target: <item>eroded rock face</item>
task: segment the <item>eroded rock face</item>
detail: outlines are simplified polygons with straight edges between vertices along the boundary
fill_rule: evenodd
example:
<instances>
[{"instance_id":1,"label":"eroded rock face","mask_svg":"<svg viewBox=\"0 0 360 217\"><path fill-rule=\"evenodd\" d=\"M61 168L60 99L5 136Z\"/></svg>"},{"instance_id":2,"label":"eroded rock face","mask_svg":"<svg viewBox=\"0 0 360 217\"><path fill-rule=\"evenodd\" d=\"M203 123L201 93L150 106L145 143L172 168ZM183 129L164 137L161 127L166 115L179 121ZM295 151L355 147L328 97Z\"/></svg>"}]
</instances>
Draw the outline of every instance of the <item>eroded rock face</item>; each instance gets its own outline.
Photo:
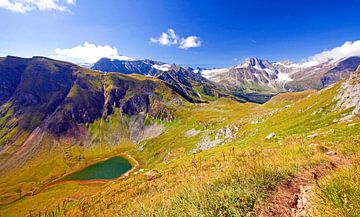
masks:
<instances>
[{"instance_id":1,"label":"eroded rock face","mask_svg":"<svg viewBox=\"0 0 360 217\"><path fill-rule=\"evenodd\" d=\"M113 112L113 107L115 107L119 108L120 106L120 100L121 100L125 97L128 87L125 87L121 88L114 88L109 91L107 95L106 93L105 106L105 114L107 115L111 115Z\"/></svg>"},{"instance_id":2,"label":"eroded rock face","mask_svg":"<svg viewBox=\"0 0 360 217\"><path fill-rule=\"evenodd\" d=\"M163 124L159 124L152 122L145 124L145 117L146 115L142 112L137 115L130 118L129 128L130 136L130 140L134 142L135 144L139 144L142 141L153 138L158 136L164 132L165 128ZM142 146L138 148L140 151L144 148Z\"/></svg>"},{"instance_id":3,"label":"eroded rock face","mask_svg":"<svg viewBox=\"0 0 360 217\"><path fill-rule=\"evenodd\" d=\"M360 68L359 66L357 70L351 77L351 78L346 81L342 84L338 93L334 100L338 100L338 101L335 107L336 109L340 109L342 110L354 107L352 114L360 114Z\"/></svg>"},{"instance_id":4,"label":"eroded rock face","mask_svg":"<svg viewBox=\"0 0 360 217\"><path fill-rule=\"evenodd\" d=\"M8 57L6 58L0 62L0 105L4 103L8 100L9 100L13 93L15 91L21 80L21 76L27 65L25 64L28 64L28 60L21 59L21 58L12 57Z\"/></svg>"},{"instance_id":5,"label":"eroded rock face","mask_svg":"<svg viewBox=\"0 0 360 217\"><path fill-rule=\"evenodd\" d=\"M57 110L51 119L50 119L48 128L50 132L59 135L78 125L78 124L91 123L96 119L101 117L103 112L104 102L104 96L103 92L100 78L83 73L79 73L76 80L71 88L69 93L66 98L62 101Z\"/></svg>"}]
</instances>

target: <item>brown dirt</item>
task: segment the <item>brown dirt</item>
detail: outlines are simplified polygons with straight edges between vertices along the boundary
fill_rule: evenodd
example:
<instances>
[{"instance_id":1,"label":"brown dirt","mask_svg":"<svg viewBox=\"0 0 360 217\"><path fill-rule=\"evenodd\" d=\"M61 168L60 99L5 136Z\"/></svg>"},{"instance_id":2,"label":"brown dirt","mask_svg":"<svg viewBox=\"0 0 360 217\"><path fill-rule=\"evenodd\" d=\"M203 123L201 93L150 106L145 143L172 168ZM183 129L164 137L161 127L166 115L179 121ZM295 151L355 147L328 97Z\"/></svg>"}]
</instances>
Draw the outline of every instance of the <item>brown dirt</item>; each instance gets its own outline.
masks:
<instances>
[{"instance_id":1,"label":"brown dirt","mask_svg":"<svg viewBox=\"0 0 360 217\"><path fill-rule=\"evenodd\" d=\"M265 206L260 209L258 216L265 217L270 217L274 216L281 217L290 216L294 217L309 216L311 210L309 201L312 189L316 184L318 179L322 178L326 175L331 171L337 168L350 163L349 161L340 157L336 156L329 156L330 162L326 163L322 163L315 166L313 168L307 169L291 177L280 185L273 193L265 204Z\"/></svg>"}]
</instances>

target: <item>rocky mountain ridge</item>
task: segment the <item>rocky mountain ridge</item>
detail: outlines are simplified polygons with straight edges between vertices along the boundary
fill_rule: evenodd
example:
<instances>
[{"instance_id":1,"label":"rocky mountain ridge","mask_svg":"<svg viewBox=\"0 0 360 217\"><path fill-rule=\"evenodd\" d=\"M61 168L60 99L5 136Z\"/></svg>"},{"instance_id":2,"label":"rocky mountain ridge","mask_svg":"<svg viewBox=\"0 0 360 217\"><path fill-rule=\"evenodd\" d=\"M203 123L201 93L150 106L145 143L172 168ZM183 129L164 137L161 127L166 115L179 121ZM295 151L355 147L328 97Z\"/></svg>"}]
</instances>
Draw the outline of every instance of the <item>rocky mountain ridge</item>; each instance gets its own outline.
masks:
<instances>
[{"instance_id":1,"label":"rocky mountain ridge","mask_svg":"<svg viewBox=\"0 0 360 217\"><path fill-rule=\"evenodd\" d=\"M289 61L273 62L257 58L249 58L238 65L227 68L214 69L194 68L183 66L179 66L158 61L146 60L127 61L104 58L95 63L92 69L107 72L119 72L127 74L133 73L155 77L165 81L185 95L190 95L202 101L201 96L212 97L227 96L231 96L240 101L247 101L263 103L270 99L272 96L282 92L291 92L312 89L321 89L339 81L349 78L352 73L360 63L360 57L350 57L337 60L329 60L321 63L310 61L299 63L293 63ZM193 86L201 87L201 92L197 91Z\"/></svg>"},{"instance_id":2,"label":"rocky mountain ridge","mask_svg":"<svg viewBox=\"0 0 360 217\"><path fill-rule=\"evenodd\" d=\"M223 85L235 88L244 89L250 92L256 92L261 91L274 93L292 91L298 91L310 89L321 89L334 83L340 80L344 80L350 77L360 63L360 57L351 57L338 60L330 60L320 63L312 62L294 63L287 61L270 63L269 61L256 58L249 58L242 63L233 67L220 69L204 70L201 72L203 76L210 80Z\"/></svg>"}]
</instances>

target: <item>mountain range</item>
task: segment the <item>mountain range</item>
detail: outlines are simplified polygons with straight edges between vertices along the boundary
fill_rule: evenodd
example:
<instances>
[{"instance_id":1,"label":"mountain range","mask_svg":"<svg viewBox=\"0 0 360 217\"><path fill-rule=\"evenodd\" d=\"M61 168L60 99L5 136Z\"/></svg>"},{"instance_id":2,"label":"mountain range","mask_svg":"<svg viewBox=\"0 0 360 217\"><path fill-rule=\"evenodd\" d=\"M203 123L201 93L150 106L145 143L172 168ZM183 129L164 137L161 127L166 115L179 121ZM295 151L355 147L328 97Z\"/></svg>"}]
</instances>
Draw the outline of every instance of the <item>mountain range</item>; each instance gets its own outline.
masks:
<instances>
[{"instance_id":1,"label":"mountain range","mask_svg":"<svg viewBox=\"0 0 360 217\"><path fill-rule=\"evenodd\" d=\"M178 78L176 82L178 87L184 85L191 89L186 79L190 79L194 81L208 84L206 89L211 90L210 86L220 89L224 89L230 94L239 98L249 101L264 103L274 95L283 92L291 92L312 89L321 89L339 81L347 79L356 69L360 62L360 57L350 57L337 60L328 60L324 62L318 62L310 61L299 63L293 63L289 61L273 62L256 58L249 58L235 67L213 69L195 68L184 66L178 66L157 61L146 60L126 61L103 58L93 65L91 69L107 72L121 72L127 74L135 73L159 78L164 80L176 77ZM182 75L178 72L181 71Z\"/></svg>"},{"instance_id":2,"label":"mountain range","mask_svg":"<svg viewBox=\"0 0 360 217\"><path fill-rule=\"evenodd\" d=\"M337 60L328 60L324 62L312 62L294 63L287 61L270 63L269 61L256 58L249 58L237 66L228 68L208 70L203 70L202 72L203 76L212 81L232 87L236 88L245 89L248 91L257 91L266 90L275 93L287 91L298 91L310 89L321 89L340 80L344 80L350 77L351 73L355 71L360 62L360 57L350 57Z\"/></svg>"}]
</instances>

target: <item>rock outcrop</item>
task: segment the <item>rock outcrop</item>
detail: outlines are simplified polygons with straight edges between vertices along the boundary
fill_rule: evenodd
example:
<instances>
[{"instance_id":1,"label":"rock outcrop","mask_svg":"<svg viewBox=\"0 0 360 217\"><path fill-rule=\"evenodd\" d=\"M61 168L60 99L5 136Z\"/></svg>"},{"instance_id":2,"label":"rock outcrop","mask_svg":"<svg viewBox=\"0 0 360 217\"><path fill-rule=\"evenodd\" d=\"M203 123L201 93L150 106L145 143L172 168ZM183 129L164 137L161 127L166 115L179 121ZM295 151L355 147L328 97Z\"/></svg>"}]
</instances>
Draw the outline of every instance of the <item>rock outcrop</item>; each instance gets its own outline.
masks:
<instances>
[{"instance_id":1,"label":"rock outcrop","mask_svg":"<svg viewBox=\"0 0 360 217\"><path fill-rule=\"evenodd\" d=\"M360 67L358 67L357 71L347 80L342 84L338 93L335 99L337 103L335 108L338 109L345 110L343 109L354 108L351 114L360 114Z\"/></svg>"}]
</instances>

